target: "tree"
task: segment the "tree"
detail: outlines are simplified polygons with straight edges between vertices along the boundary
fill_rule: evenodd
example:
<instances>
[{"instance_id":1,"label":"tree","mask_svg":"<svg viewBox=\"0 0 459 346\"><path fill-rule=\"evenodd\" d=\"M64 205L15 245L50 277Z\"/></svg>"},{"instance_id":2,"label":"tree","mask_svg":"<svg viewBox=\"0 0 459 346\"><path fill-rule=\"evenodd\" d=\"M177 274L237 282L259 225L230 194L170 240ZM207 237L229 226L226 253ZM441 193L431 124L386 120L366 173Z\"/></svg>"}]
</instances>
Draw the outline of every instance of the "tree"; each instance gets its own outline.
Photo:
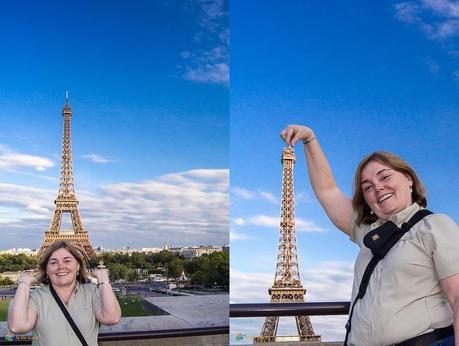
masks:
<instances>
[{"instance_id":1,"label":"tree","mask_svg":"<svg viewBox=\"0 0 459 346\"><path fill-rule=\"evenodd\" d=\"M176 278L179 277L184 269L184 261L180 259L177 258L173 260L167 265L167 276L172 278Z\"/></svg>"},{"instance_id":2,"label":"tree","mask_svg":"<svg viewBox=\"0 0 459 346\"><path fill-rule=\"evenodd\" d=\"M4 277L0 276L0 286L2 286L13 285L14 283L10 278L6 277Z\"/></svg>"}]
</instances>

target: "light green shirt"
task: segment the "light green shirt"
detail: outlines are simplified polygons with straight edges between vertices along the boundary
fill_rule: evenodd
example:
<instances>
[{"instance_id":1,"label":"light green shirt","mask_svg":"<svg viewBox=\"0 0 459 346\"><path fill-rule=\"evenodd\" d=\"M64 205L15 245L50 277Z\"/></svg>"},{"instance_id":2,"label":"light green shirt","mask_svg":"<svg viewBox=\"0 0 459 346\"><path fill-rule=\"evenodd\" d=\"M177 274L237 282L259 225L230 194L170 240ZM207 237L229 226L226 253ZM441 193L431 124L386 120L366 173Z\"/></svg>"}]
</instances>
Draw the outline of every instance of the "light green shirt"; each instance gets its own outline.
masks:
<instances>
[{"instance_id":1,"label":"light green shirt","mask_svg":"<svg viewBox=\"0 0 459 346\"><path fill-rule=\"evenodd\" d=\"M32 345L61 346L81 346L81 343L65 317L51 293L48 284L41 287L33 290L32 289L29 300L29 308L37 313L37 321L33 330L33 341ZM101 310L101 300L99 291L96 285L92 284L78 284L72 294L67 307L72 318L87 342L91 346L97 346L97 341L99 328L99 324L95 317L95 311Z\"/></svg>"},{"instance_id":2,"label":"light green shirt","mask_svg":"<svg viewBox=\"0 0 459 346\"><path fill-rule=\"evenodd\" d=\"M451 325L453 321L452 311L440 284L440 280L459 273L459 230L455 222L444 214L433 214L427 216L416 224L400 239L377 265L370 279L365 296L356 303L353 315L351 332L349 338L349 345L391 345L434 330ZM381 225L382 221L378 220L374 224L357 226L353 223L351 239L361 247L355 264L352 303L355 299L365 269L372 256L371 252L363 243L364 234ZM415 203L389 219L399 227L413 216L421 207Z\"/></svg>"}]
</instances>

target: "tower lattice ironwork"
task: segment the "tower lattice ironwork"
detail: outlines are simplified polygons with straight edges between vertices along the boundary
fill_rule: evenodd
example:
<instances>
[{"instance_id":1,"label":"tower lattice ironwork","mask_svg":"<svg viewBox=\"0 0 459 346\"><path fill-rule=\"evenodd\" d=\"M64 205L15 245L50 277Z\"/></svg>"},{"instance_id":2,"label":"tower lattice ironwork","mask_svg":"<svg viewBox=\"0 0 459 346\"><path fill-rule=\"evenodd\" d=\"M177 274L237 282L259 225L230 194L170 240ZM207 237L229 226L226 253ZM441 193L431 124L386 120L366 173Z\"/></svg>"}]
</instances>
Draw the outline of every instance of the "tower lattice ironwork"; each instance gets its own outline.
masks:
<instances>
[{"instance_id":1,"label":"tower lattice ironwork","mask_svg":"<svg viewBox=\"0 0 459 346\"><path fill-rule=\"evenodd\" d=\"M54 202L55 204L55 210L49 228L45 233L45 237L37 255L38 258L44 255L49 246L57 240L67 240L79 249L87 259L97 257L90 243L87 231L83 227L78 207L79 202L75 195L73 175L71 145L71 118L72 114L67 93L65 105L62 112L63 120L62 152L61 171L58 195ZM72 230L61 230L63 216L69 213L72 226Z\"/></svg>"},{"instance_id":2,"label":"tower lattice ironwork","mask_svg":"<svg viewBox=\"0 0 459 346\"><path fill-rule=\"evenodd\" d=\"M304 302L304 296L306 292L301 283L300 279L295 228L295 211L293 170L295 162L295 154L292 147L288 147L283 150L281 159L283 171L282 180L281 214L280 219L280 232L278 246L278 252L276 269L273 286L268 291L271 298L271 303L293 303ZM270 316L266 317L259 337L254 337L254 343L275 342L276 338L279 320L279 316ZM320 336L315 334L309 316L295 316L298 335L301 342L307 341L314 342L320 341Z\"/></svg>"}]
</instances>

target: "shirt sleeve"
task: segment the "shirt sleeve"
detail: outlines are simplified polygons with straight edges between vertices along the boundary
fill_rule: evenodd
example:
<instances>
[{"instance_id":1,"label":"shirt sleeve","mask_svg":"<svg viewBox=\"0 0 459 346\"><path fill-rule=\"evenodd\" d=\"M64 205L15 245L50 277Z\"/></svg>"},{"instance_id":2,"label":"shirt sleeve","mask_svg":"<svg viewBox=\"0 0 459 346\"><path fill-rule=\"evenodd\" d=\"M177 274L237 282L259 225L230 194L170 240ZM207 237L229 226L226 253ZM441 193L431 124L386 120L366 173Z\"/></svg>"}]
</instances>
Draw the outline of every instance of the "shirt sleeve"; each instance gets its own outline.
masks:
<instances>
[{"instance_id":1,"label":"shirt sleeve","mask_svg":"<svg viewBox=\"0 0 459 346\"><path fill-rule=\"evenodd\" d=\"M424 225L422 233L422 238L425 248L429 252L433 259L437 275L440 280L459 273L459 230L457 225L449 216L442 214L434 214L424 218Z\"/></svg>"},{"instance_id":2,"label":"shirt sleeve","mask_svg":"<svg viewBox=\"0 0 459 346\"><path fill-rule=\"evenodd\" d=\"M38 314L39 310L39 294L35 291L37 290L31 290L29 297L29 301L28 308Z\"/></svg>"},{"instance_id":3,"label":"shirt sleeve","mask_svg":"<svg viewBox=\"0 0 459 346\"><path fill-rule=\"evenodd\" d=\"M359 226L357 226L356 222L357 218L357 214L354 209L353 211L351 225L351 229L350 240L352 241L361 247L363 246L363 238L366 232L366 231L365 227Z\"/></svg>"}]
</instances>

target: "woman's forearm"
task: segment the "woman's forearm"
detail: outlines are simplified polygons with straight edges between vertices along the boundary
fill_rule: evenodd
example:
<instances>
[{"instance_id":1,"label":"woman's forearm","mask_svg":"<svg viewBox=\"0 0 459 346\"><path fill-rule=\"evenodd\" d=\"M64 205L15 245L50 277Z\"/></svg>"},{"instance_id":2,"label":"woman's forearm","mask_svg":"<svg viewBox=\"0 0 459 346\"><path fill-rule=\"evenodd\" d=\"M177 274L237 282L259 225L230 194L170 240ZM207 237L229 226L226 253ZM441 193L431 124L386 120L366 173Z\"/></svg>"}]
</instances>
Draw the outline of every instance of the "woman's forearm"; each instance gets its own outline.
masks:
<instances>
[{"instance_id":1,"label":"woman's forearm","mask_svg":"<svg viewBox=\"0 0 459 346\"><path fill-rule=\"evenodd\" d=\"M315 195L326 212L331 221L341 230L350 236L351 232L352 208L351 200L343 194L336 184L330 166L326 157L320 146L319 141L311 128L299 125L290 125L280 133L281 138L285 141L287 145L294 145L298 142L302 141L303 143L307 165L309 180Z\"/></svg>"},{"instance_id":2,"label":"woman's forearm","mask_svg":"<svg viewBox=\"0 0 459 346\"><path fill-rule=\"evenodd\" d=\"M121 311L120 306L116 297L113 291L110 282L99 286L99 292L100 292L102 307L101 305L103 320L99 321L105 325L112 325L118 323L121 317Z\"/></svg>"},{"instance_id":3,"label":"woman's forearm","mask_svg":"<svg viewBox=\"0 0 459 346\"><path fill-rule=\"evenodd\" d=\"M314 192L319 200L324 197L323 194L330 190L337 188L337 186L327 159L320 146L318 139L314 135L313 140L308 143L304 143L304 148L310 182Z\"/></svg>"},{"instance_id":4,"label":"woman's forearm","mask_svg":"<svg viewBox=\"0 0 459 346\"><path fill-rule=\"evenodd\" d=\"M29 315L28 312L29 308L28 306L29 304L30 286L23 282L19 282L11 307L8 314L8 326L10 330L14 333L24 333L29 331L33 328L33 324L31 327L28 319Z\"/></svg>"}]
</instances>

